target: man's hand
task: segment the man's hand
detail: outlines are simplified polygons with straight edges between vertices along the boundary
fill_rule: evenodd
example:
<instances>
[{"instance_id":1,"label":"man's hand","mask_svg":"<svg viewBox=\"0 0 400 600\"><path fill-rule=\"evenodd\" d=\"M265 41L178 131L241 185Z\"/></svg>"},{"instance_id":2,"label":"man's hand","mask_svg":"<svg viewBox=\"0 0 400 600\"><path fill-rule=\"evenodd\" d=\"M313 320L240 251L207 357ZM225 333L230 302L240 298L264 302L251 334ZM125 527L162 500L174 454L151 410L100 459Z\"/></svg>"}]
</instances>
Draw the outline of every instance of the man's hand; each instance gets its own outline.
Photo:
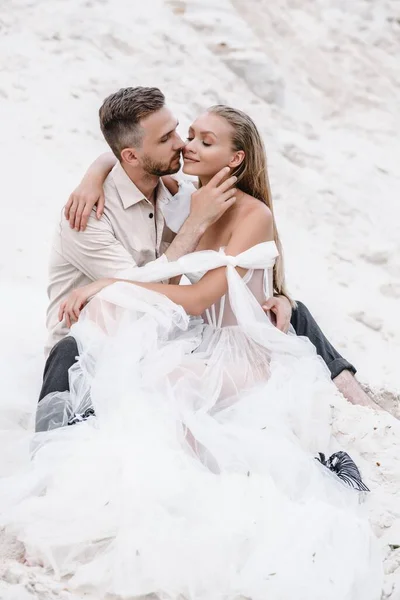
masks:
<instances>
[{"instance_id":1,"label":"man's hand","mask_svg":"<svg viewBox=\"0 0 400 600\"><path fill-rule=\"evenodd\" d=\"M233 186L238 179L234 176L230 177L224 181L230 171L230 167L225 167L220 171L204 186L192 194L190 214L188 220L193 227L205 230L219 219L236 201L236 190Z\"/></svg>"},{"instance_id":2,"label":"man's hand","mask_svg":"<svg viewBox=\"0 0 400 600\"><path fill-rule=\"evenodd\" d=\"M276 327L283 332L287 333L289 329L292 312L292 308L289 300L284 296L274 296L264 303L263 307L264 311L271 311L275 314Z\"/></svg>"},{"instance_id":3,"label":"man's hand","mask_svg":"<svg viewBox=\"0 0 400 600\"><path fill-rule=\"evenodd\" d=\"M79 186L72 192L66 205L64 211L65 218L69 221L70 227L79 231L85 231L89 217L94 206L97 204L96 215L99 220L103 214L105 202L103 190L103 184L92 179L87 180L83 179Z\"/></svg>"}]
</instances>

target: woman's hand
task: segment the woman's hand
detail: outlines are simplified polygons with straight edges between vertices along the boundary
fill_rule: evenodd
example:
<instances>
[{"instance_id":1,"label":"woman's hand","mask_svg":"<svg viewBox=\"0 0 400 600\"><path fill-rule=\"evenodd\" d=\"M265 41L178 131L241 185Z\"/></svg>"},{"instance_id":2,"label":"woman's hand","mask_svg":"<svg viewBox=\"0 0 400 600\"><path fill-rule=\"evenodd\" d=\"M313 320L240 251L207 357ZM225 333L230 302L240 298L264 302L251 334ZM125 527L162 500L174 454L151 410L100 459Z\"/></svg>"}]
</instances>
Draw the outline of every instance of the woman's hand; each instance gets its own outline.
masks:
<instances>
[{"instance_id":1,"label":"woman's hand","mask_svg":"<svg viewBox=\"0 0 400 600\"><path fill-rule=\"evenodd\" d=\"M103 183L96 178L84 178L77 188L72 192L66 205L64 211L65 218L69 221L70 227L80 231L84 231L87 225L89 217L94 206L96 205L96 218L100 219L104 210L105 201L103 187Z\"/></svg>"},{"instance_id":2,"label":"woman's hand","mask_svg":"<svg viewBox=\"0 0 400 600\"><path fill-rule=\"evenodd\" d=\"M108 278L104 278L76 289L70 294L66 300L61 303L59 311L59 319L60 323L65 317L67 327L70 328L72 324L78 320L81 311L87 303L89 299L106 287L112 284L115 280Z\"/></svg>"},{"instance_id":3,"label":"woman's hand","mask_svg":"<svg viewBox=\"0 0 400 600\"><path fill-rule=\"evenodd\" d=\"M97 205L96 215L99 220L104 212L105 201L103 189L104 182L117 161L116 157L110 152L108 152L101 155L91 164L79 186L74 191L70 196L64 210L65 218L69 221L71 228L75 228L78 231L84 231L93 207Z\"/></svg>"}]
</instances>

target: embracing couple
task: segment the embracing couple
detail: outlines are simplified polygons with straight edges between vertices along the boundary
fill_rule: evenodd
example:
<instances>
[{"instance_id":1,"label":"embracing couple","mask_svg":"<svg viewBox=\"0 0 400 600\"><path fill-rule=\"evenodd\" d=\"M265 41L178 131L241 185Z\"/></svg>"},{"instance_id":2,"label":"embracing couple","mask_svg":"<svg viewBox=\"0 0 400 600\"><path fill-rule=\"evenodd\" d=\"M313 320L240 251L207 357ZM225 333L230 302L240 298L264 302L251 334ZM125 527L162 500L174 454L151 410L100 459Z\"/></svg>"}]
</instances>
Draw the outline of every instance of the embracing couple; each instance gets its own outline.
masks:
<instances>
[{"instance_id":1,"label":"embracing couple","mask_svg":"<svg viewBox=\"0 0 400 600\"><path fill-rule=\"evenodd\" d=\"M286 333L290 327L299 336L307 336L326 364L337 387L350 402L377 408L355 379L355 368L337 352L324 335L307 308L300 302L293 303L286 291L281 247L273 214L264 147L257 130L248 115L225 106L215 106L195 121L189 131L187 141L183 141L177 133L177 120L166 105L162 92L155 88L126 88L108 97L100 110L100 125L105 138L113 152L102 156L92 165L78 189L71 197L65 211L71 227L64 220L57 229L51 254L49 292L50 302L47 317L49 336L46 351L51 352L46 365L40 401L50 393L69 390L68 370L75 363L78 353L76 340L68 333L71 322L76 319L85 301L100 288L101 282L68 296L76 288L107 277L134 280L137 267L154 262L172 262L191 252L206 249L218 249L234 236L250 240L238 243L245 248L265 239L274 240L280 253L276 262L269 297L258 296L261 303L278 328ZM200 186L197 192L191 182L170 177L180 170L182 153L184 158L183 173L198 177ZM192 313L180 299L186 289L162 288L162 292ZM76 310L59 321L59 307L68 297ZM261 238L257 240L254 229L256 223L262 230ZM49 425L42 421L41 428Z\"/></svg>"},{"instance_id":2,"label":"embracing couple","mask_svg":"<svg viewBox=\"0 0 400 600\"><path fill-rule=\"evenodd\" d=\"M314 459L319 453L342 450L330 431L335 412L350 409L337 388L354 404L372 404L354 378L355 369L330 345L304 304L292 301L286 289L281 245L274 217L263 142L253 120L238 109L214 105L192 123L186 142L178 136L176 119L158 88L125 88L106 98L100 110L100 127L114 155L101 156L89 170L79 189L72 195L54 241L50 263L49 351L36 420L34 471L18 505L17 518L10 520L28 549L30 558L70 578L70 585L95 591L99 599L109 594L125 598L154 593L166 598L225 599L376 600L381 590L380 558L370 526L359 510L362 483L351 489L338 477L345 454L337 451L330 465ZM172 177L180 168L183 154L183 173L198 178L198 185ZM94 207L104 193L105 205Z\"/></svg>"}]
</instances>

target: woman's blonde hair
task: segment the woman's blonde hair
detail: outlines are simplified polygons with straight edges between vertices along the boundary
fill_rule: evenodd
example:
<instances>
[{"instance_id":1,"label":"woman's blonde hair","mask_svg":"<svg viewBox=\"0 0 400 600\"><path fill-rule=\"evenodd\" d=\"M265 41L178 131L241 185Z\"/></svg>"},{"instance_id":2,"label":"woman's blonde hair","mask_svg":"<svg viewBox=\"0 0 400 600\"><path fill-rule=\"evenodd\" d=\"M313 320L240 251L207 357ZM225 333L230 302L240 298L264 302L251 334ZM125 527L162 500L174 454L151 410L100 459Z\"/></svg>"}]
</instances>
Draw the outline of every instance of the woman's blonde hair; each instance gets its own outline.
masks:
<instances>
[{"instance_id":1,"label":"woman's blonde hair","mask_svg":"<svg viewBox=\"0 0 400 600\"><path fill-rule=\"evenodd\" d=\"M286 289L282 248L274 216L272 199L268 175L265 147L257 127L250 117L240 110L223 105L216 105L209 108L207 112L221 116L232 126L232 143L234 151L241 151L245 152L245 158L236 170L232 172L238 179L236 184L237 188L265 203L272 210L274 238L279 254L273 270L273 280L274 292L286 296L293 303Z\"/></svg>"}]
</instances>

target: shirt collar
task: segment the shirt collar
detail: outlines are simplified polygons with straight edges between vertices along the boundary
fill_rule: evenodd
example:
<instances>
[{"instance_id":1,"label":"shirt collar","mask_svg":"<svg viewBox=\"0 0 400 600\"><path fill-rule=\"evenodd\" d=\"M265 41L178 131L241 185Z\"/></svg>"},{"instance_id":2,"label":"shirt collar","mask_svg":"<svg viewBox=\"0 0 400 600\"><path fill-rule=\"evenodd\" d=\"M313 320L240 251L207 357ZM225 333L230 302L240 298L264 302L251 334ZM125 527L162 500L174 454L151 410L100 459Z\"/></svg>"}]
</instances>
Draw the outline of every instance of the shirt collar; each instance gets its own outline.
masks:
<instances>
[{"instance_id":1,"label":"shirt collar","mask_svg":"<svg viewBox=\"0 0 400 600\"><path fill-rule=\"evenodd\" d=\"M119 161L118 161L112 170L112 176L123 205L124 209L126 209L142 201L149 202L143 194L128 176ZM156 202L167 203L171 200L172 196L160 178L156 193Z\"/></svg>"}]
</instances>

